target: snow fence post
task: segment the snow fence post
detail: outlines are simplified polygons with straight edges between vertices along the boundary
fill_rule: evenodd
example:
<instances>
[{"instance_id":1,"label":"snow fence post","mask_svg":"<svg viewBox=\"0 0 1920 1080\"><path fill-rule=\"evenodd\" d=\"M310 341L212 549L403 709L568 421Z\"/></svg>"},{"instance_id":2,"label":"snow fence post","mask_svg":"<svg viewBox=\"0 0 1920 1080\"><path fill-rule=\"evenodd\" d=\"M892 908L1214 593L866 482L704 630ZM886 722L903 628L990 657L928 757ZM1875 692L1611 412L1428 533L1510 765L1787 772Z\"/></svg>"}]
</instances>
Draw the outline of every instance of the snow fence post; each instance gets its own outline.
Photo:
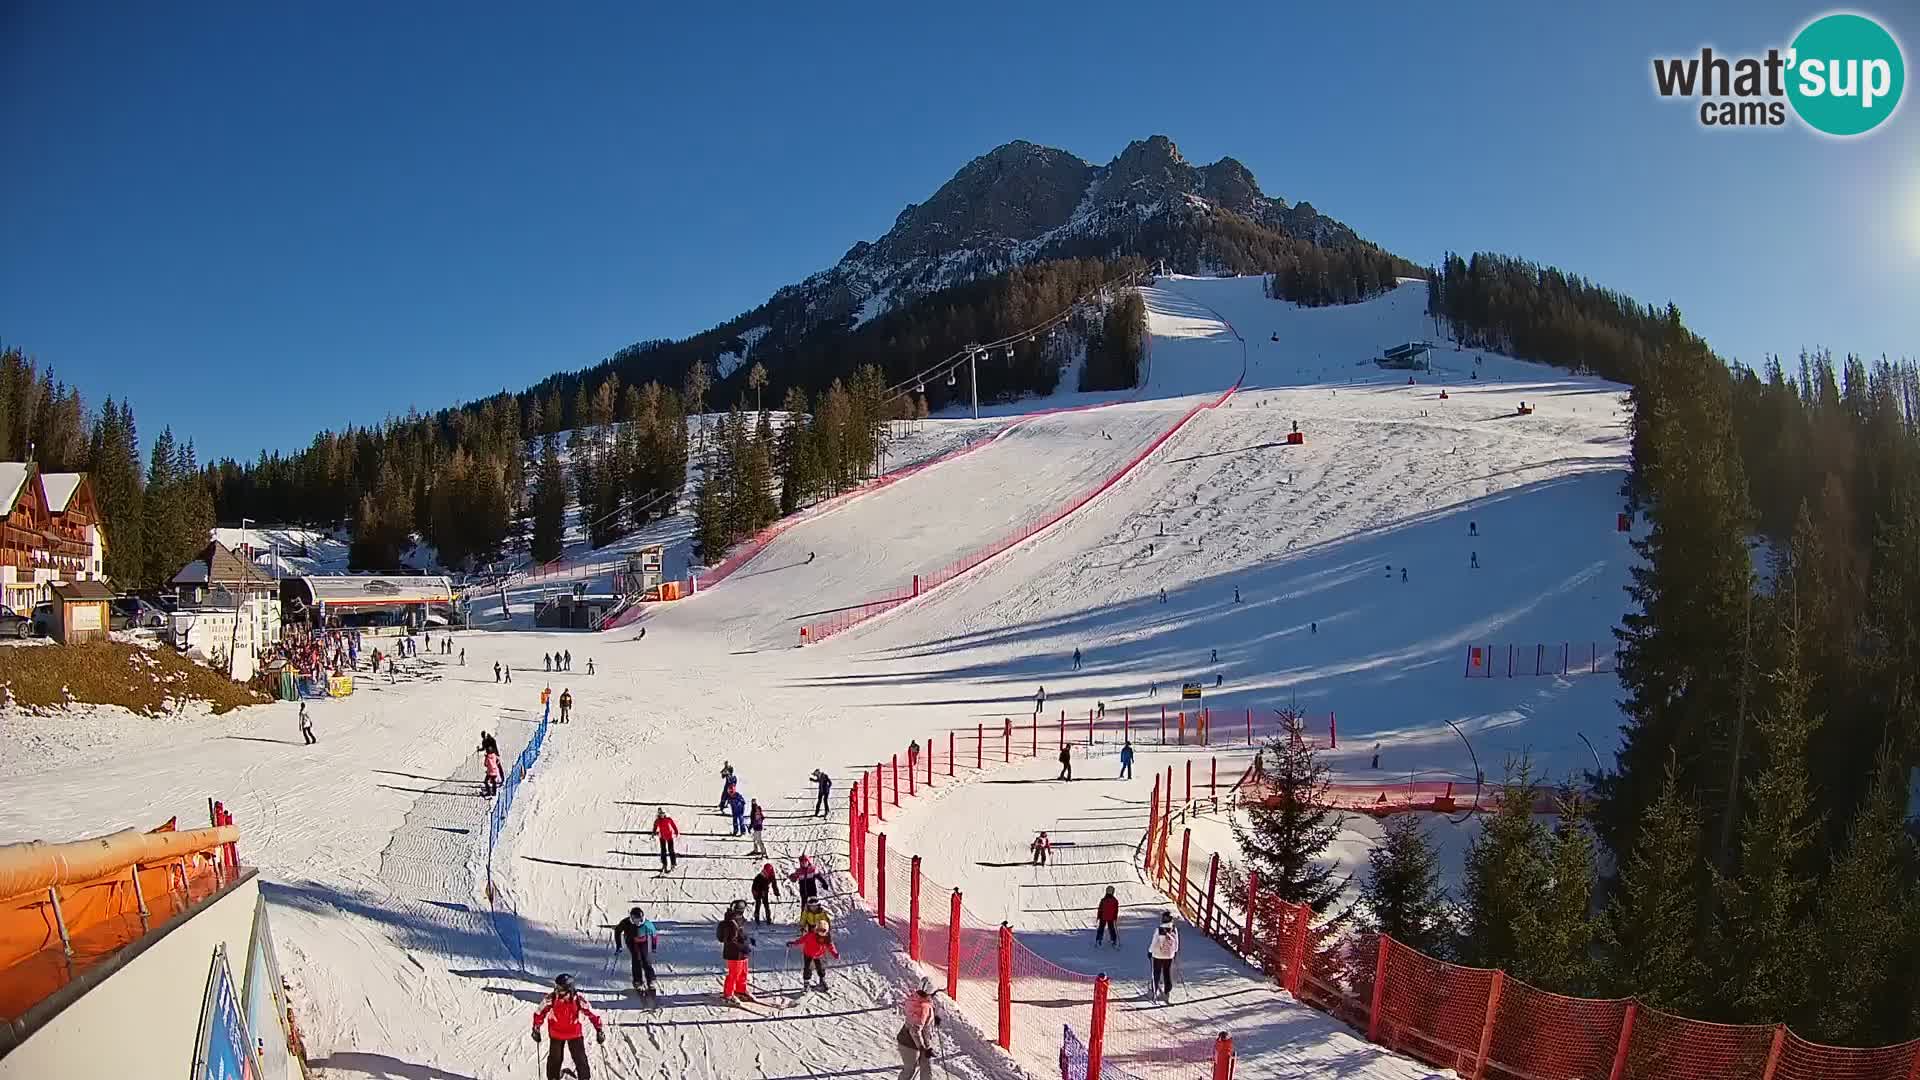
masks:
<instances>
[{"instance_id":1,"label":"snow fence post","mask_svg":"<svg viewBox=\"0 0 1920 1080\"><path fill-rule=\"evenodd\" d=\"M911 857L910 872L909 925L908 951L911 961L919 962L922 958L920 894L922 875L921 871L922 863L921 856L915 855Z\"/></svg>"},{"instance_id":2,"label":"snow fence post","mask_svg":"<svg viewBox=\"0 0 1920 1080\"><path fill-rule=\"evenodd\" d=\"M1217 798L1217 756L1210 756L1209 783L1209 799L1216 812L1218 807Z\"/></svg>"},{"instance_id":3,"label":"snow fence post","mask_svg":"<svg viewBox=\"0 0 1920 1080\"><path fill-rule=\"evenodd\" d=\"M1176 732L1178 744L1185 745L1186 727L1186 719L1184 710L1177 712L1177 728Z\"/></svg>"},{"instance_id":4,"label":"snow fence post","mask_svg":"<svg viewBox=\"0 0 1920 1080\"><path fill-rule=\"evenodd\" d=\"M1232 1080L1235 1063L1232 1038L1223 1032L1218 1034L1215 1042L1211 1080Z\"/></svg>"},{"instance_id":5,"label":"snow fence post","mask_svg":"<svg viewBox=\"0 0 1920 1080\"><path fill-rule=\"evenodd\" d=\"M1188 758L1185 763L1185 803L1191 804L1193 800L1192 785L1192 759Z\"/></svg>"},{"instance_id":6,"label":"snow fence post","mask_svg":"<svg viewBox=\"0 0 1920 1080\"><path fill-rule=\"evenodd\" d=\"M959 986L959 975L961 936L962 891L957 888L952 890L950 901L950 920L947 956L947 994L950 1001L957 1001L957 993Z\"/></svg>"},{"instance_id":7,"label":"snow fence post","mask_svg":"<svg viewBox=\"0 0 1920 1080\"><path fill-rule=\"evenodd\" d=\"M876 817L880 822L885 822L884 811L885 807L883 781L884 775L884 767L877 762L875 770L875 784L874 803L876 810ZM884 865L882 869L884 874Z\"/></svg>"},{"instance_id":8,"label":"snow fence post","mask_svg":"<svg viewBox=\"0 0 1920 1080\"><path fill-rule=\"evenodd\" d=\"M1066 717L1063 709L1060 714L1058 728L1058 739L1059 745L1056 749L1064 749L1066 744L1065 741L1065 727Z\"/></svg>"},{"instance_id":9,"label":"snow fence post","mask_svg":"<svg viewBox=\"0 0 1920 1080\"><path fill-rule=\"evenodd\" d=\"M1013 728L1010 718L1004 718L1003 723L1003 763L1011 763L1011 735Z\"/></svg>"},{"instance_id":10,"label":"snow fence post","mask_svg":"<svg viewBox=\"0 0 1920 1080\"><path fill-rule=\"evenodd\" d=\"M1637 1016L1638 1006L1637 1000L1629 999L1623 1018L1615 1056L1609 1076L1609 1080L1623 1080L1627 1063L1627 1057ZM1920 1072L1920 1049L1916 1049L1914 1069Z\"/></svg>"},{"instance_id":11,"label":"snow fence post","mask_svg":"<svg viewBox=\"0 0 1920 1080\"><path fill-rule=\"evenodd\" d=\"M1505 976L1504 971L1496 969L1493 973L1479 1045L1471 1080L1479 1080L1483 1077L1490 1052L1499 1002L1503 991Z\"/></svg>"},{"instance_id":12,"label":"snow fence post","mask_svg":"<svg viewBox=\"0 0 1920 1080\"><path fill-rule=\"evenodd\" d=\"M1246 709L1246 742L1249 746L1253 745L1252 718L1252 708Z\"/></svg>"},{"instance_id":13,"label":"snow fence post","mask_svg":"<svg viewBox=\"0 0 1920 1080\"><path fill-rule=\"evenodd\" d=\"M1166 710L1164 704L1160 708L1160 744L1165 745L1166 727Z\"/></svg>"},{"instance_id":14,"label":"snow fence post","mask_svg":"<svg viewBox=\"0 0 1920 1080\"><path fill-rule=\"evenodd\" d=\"M1123 706L1123 742L1130 743L1130 706Z\"/></svg>"},{"instance_id":15,"label":"snow fence post","mask_svg":"<svg viewBox=\"0 0 1920 1080\"><path fill-rule=\"evenodd\" d=\"M1259 879L1258 872L1250 870L1249 875L1245 917L1241 934L1239 952L1244 956L1252 955L1253 926L1258 895Z\"/></svg>"},{"instance_id":16,"label":"snow fence post","mask_svg":"<svg viewBox=\"0 0 1920 1080\"><path fill-rule=\"evenodd\" d=\"M1337 749L1337 714L1330 711L1329 717L1330 749Z\"/></svg>"},{"instance_id":17,"label":"snow fence post","mask_svg":"<svg viewBox=\"0 0 1920 1080\"><path fill-rule=\"evenodd\" d=\"M976 770L983 769L984 739L984 723L977 723L976 742Z\"/></svg>"},{"instance_id":18,"label":"snow fence post","mask_svg":"<svg viewBox=\"0 0 1920 1080\"><path fill-rule=\"evenodd\" d=\"M1104 973L1097 976L1094 985L1089 1039L1087 1046L1087 1063L1086 1080L1099 1080L1103 1053L1110 985L1109 979Z\"/></svg>"},{"instance_id":19,"label":"snow fence post","mask_svg":"<svg viewBox=\"0 0 1920 1080\"><path fill-rule=\"evenodd\" d=\"M1037 758L1037 721L1038 713L1036 712L1030 721L1030 756Z\"/></svg>"},{"instance_id":20,"label":"snow fence post","mask_svg":"<svg viewBox=\"0 0 1920 1080\"><path fill-rule=\"evenodd\" d=\"M1088 745L1091 746L1095 744L1095 717L1094 710L1090 709L1088 720Z\"/></svg>"},{"instance_id":21,"label":"snow fence post","mask_svg":"<svg viewBox=\"0 0 1920 1080\"><path fill-rule=\"evenodd\" d=\"M1150 809L1149 826L1146 836L1145 858L1143 868L1151 872L1153 846L1161 818L1160 777L1156 771L1150 798Z\"/></svg>"},{"instance_id":22,"label":"snow fence post","mask_svg":"<svg viewBox=\"0 0 1920 1080\"><path fill-rule=\"evenodd\" d=\"M1767 1060L1760 1080L1775 1080L1783 1050L1786 1033L1786 1024L1776 1024Z\"/></svg>"},{"instance_id":23,"label":"snow fence post","mask_svg":"<svg viewBox=\"0 0 1920 1080\"><path fill-rule=\"evenodd\" d=\"M1198 723L1200 741L1202 745L1208 745L1210 741L1210 708L1203 706Z\"/></svg>"},{"instance_id":24,"label":"snow fence post","mask_svg":"<svg viewBox=\"0 0 1920 1080\"><path fill-rule=\"evenodd\" d=\"M1004 1050L1011 1051L1012 1004L1011 997L1013 935L1009 924L1003 921L999 928L998 943L998 1009L997 1044Z\"/></svg>"},{"instance_id":25,"label":"snow fence post","mask_svg":"<svg viewBox=\"0 0 1920 1080\"><path fill-rule=\"evenodd\" d=\"M899 756L896 752L891 758L892 798L892 803L896 808L900 806L900 779Z\"/></svg>"},{"instance_id":26,"label":"snow fence post","mask_svg":"<svg viewBox=\"0 0 1920 1080\"><path fill-rule=\"evenodd\" d=\"M1382 1026L1382 1014L1387 976L1387 962L1392 941L1389 935L1381 934L1377 945L1374 983L1369 1011L1367 1037L1369 1042L1380 1043L1380 1033Z\"/></svg>"},{"instance_id":27,"label":"snow fence post","mask_svg":"<svg viewBox=\"0 0 1920 1080\"><path fill-rule=\"evenodd\" d=\"M1291 950L1286 978L1286 988L1297 1000L1304 973L1305 959L1312 911L1308 904L1302 902L1296 904L1294 933L1290 942Z\"/></svg>"},{"instance_id":28,"label":"snow fence post","mask_svg":"<svg viewBox=\"0 0 1920 1080\"><path fill-rule=\"evenodd\" d=\"M907 778L907 795L911 797L916 795L916 779L914 769L917 760L911 754L908 759ZM931 754L931 741L927 752Z\"/></svg>"},{"instance_id":29,"label":"snow fence post","mask_svg":"<svg viewBox=\"0 0 1920 1080\"><path fill-rule=\"evenodd\" d=\"M882 929L886 929L887 917L887 835L882 831L876 835L877 847L877 859L879 873L876 883L876 895L877 921Z\"/></svg>"},{"instance_id":30,"label":"snow fence post","mask_svg":"<svg viewBox=\"0 0 1920 1080\"><path fill-rule=\"evenodd\" d=\"M1219 857L1218 852L1211 854L1205 901L1203 928L1210 937L1216 932L1215 921L1215 893L1218 879Z\"/></svg>"},{"instance_id":31,"label":"snow fence post","mask_svg":"<svg viewBox=\"0 0 1920 1080\"><path fill-rule=\"evenodd\" d=\"M1183 828L1183 839L1181 849L1181 862L1179 870L1179 884L1176 907L1185 915L1192 916L1187 900L1189 871L1188 865L1191 841L1191 828Z\"/></svg>"}]
</instances>

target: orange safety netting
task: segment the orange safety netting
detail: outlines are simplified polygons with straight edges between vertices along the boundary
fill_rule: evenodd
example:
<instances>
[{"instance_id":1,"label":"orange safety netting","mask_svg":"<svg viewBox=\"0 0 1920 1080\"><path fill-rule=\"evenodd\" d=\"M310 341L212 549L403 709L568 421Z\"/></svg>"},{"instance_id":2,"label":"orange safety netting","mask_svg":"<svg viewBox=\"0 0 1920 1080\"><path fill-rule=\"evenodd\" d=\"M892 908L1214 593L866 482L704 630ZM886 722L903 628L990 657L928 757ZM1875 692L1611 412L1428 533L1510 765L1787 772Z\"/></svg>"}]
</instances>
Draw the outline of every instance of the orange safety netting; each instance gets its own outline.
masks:
<instances>
[{"instance_id":1,"label":"orange safety netting","mask_svg":"<svg viewBox=\"0 0 1920 1080\"><path fill-rule=\"evenodd\" d=\"M1385 1046L1436 1067L1481 1080L1920 1080L1920 1040L1876 1048L1829 1047L1802 1040L1783 1025L1725 1025L1668 1014L1631 999L1584 999L1547 992L1497 971L1465 967L1432 958L1390 938L1367 934L1335 934L1313 926L1308 909L1251 889L1237 869L1221 870L1222 883L1209 907L1200 881L1217 857L1186 845L1187 889L1180 889L1181 841L1168 839L1194 807L1157 805L1136 852L1149 881L1176 900L1193 923L1224 946L1257 964L1304 1004L1331 1014Z\"/></svg>"},{"instance_id":2,"label":"orange safety netting","mask_svg":"<svg viewBox=\"0 0 1920 1080\"><path fill-rule=\"evenodd\" d=\"M0 899L0 1018L13 1021L86 970L175 916L218 892L233 875L228 846L238 839L236 827L224 827L187 831L125 832L68 844L19 844L0 846L0 883L12 894Z\"/></svg>"}]
</instances>

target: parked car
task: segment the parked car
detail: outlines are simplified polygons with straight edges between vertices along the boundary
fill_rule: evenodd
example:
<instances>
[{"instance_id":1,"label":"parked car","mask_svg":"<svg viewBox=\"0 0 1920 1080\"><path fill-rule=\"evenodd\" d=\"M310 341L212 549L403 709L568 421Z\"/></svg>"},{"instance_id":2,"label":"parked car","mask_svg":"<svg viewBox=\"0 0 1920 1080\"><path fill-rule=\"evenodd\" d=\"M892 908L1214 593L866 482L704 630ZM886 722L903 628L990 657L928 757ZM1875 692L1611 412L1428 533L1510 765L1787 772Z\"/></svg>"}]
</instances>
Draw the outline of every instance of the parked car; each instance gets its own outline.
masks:
<instances>
[{"instance_id":1,"label":"parked car","mask_svg":"<svg viewBox=\"0 0 1920 1080\"><path fill-rule=\"evenodd\" d=\"M34 605L31 613L32 631L36 636L51 637L54 632L55 617L53 604L48 601Z\"/></svg>"},{"instance_id":2,"label":"parked car","mask_svg":"<svg viewBox=\"0 0 1920 1080\"><path fill-rule=\"evenodd\" d=\"M158 605L141 597L128 595L117 598L111 602L113 629L145 628L154 629L165 627L169 620L167 612Z\"/></svg>"},{"instance_id":3,"label":"parked car","mask_svg":"<svg viewBox=\"0 0 1920 1080\"><path fill-rule=\"evenodd\" d=\"M33 633L32 621L29 617L18 614L10 607L0 606L0 638L8 637L22 639L30 637Z\"/></svg>"}]
</instances>

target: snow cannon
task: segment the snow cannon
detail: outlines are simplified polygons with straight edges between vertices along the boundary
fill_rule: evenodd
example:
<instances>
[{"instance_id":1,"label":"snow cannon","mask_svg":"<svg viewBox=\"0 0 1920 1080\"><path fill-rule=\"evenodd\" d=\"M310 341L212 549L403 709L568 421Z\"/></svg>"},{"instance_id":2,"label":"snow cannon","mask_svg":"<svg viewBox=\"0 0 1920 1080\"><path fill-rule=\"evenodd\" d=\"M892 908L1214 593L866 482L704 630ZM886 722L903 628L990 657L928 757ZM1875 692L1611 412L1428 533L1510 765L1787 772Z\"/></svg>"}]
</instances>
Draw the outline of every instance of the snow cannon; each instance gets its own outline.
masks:
<instances>
[{"instance_id":1,"label":"snow cannon","mask_svg":"<svg viewBox=\"0 0 1920 1080\"><path fill-rule=\"evenodd\" d=\"M1523 401L1518 404L1517 415L1523 416L1534 414L1534 409Z\"/></svg>"},{"instance_id":2,"label":"snow cannon","mask_svg":"<svg viewBox=\"0 0 1920 1080\"><path fill-rule=\"evenodd\" d=\"M1292 423L1290 432L1286 435L1286 443L1289 445L1304 445L1304 435L1299 429L1297 421Z\"/></svg>"}]
</instances>

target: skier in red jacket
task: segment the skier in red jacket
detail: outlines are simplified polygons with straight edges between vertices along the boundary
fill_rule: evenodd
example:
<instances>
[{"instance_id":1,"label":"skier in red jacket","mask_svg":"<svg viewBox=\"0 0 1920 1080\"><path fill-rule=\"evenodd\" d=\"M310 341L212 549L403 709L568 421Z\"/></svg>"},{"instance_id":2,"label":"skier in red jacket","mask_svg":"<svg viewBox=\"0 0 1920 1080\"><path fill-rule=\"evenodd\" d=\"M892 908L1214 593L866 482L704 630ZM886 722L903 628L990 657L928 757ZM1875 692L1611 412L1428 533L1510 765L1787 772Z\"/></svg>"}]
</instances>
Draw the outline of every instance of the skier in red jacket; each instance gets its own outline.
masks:
<instances>
[{"instance_id":1,"label":"skier in red jacket","mask_svg":"<svg viewBox=\"0 0 1920 1080\"><path fill-rule=\"evenodd\" d=\"M1097 909L1096 946L1100 944L1104 935L1109 938L1116 950L1119 946L1117 935L1117 920L1119 913L1119 904L1114 887L1109 886Z\"/></svg>"},{"instance_id":2,"label":"skier in red jacket","mask_svg":"<svg viewBox=\"0 0 1920 1080\"><path fill-rule=\"evenodd\" d=\"M533 1018L532 1036L537 1045L541 1039L541 1023L546 1022L550 1041L546 1070L547 1080L560 1080L564 1052L570 1054L578 1080L590 1080L591 1072L585 1047L584 1032L581 1022L582 1015L594 1025L598 1042L604 1046L605 1034L602 1020L578 992L570 975L563 974L556 977L553 991L545 998Z\"/></svg>"},{"instance_id":3,"label":"skier in red jacket","mask_svg":"<svg viewBox=\"0 0 1920 1080\"><path fill-rule=\"evenodd\" d=\"M790 947L795 944L800 945L803 955L803 971L802 990L808 989L811 975L818 973L820 991L825 992L827 987L823 957L839 958L837 947L831 936L831 922L823 916L809 927L803 926L801 936L788 943Z\"/></svg>"},{"instance_id":4,"label":"skier in red jacket","mask_svg":"<svg viewBox=\"0 0 1920 1080\"><path fill-rule=\"evenodd\" d=\"M657 810L651 831L658 837L661 868L663 873L677 865L677 854L675 850L674 841L678 833L678 828L673 818L667 815L663 807Z\"/></svg>"}]
</instances>

